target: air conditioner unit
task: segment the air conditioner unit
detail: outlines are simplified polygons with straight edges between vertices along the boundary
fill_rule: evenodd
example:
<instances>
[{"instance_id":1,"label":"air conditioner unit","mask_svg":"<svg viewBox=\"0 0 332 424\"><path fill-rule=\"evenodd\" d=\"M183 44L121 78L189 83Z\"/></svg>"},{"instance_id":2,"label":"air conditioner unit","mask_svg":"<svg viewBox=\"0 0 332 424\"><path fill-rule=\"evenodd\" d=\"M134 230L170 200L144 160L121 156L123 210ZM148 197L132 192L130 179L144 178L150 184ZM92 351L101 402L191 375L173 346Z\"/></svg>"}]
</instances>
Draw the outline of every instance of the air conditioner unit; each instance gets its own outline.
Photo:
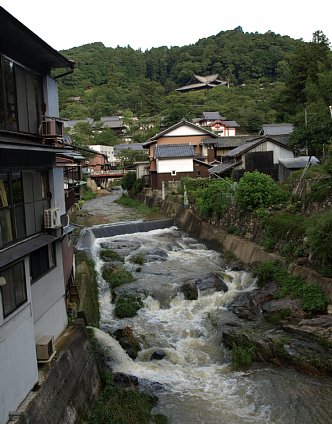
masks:
<instances>
[{"instance_id":1,"label":"air conditioner unit","mask_svg":"<svg viewBox=\"0 0 332 424\"><path fill-rule=\"evenodd\" d=\"M54 338L54 336L46 335L39 338L36 343L36 350L37 360L40 361L48 361L51 357L55 351Z\"/></svg>"},{"instance_id":2,"label":"air conditioner unit","mask_svg":"<svg viewBox=\"0 0 332 424\"><path fill-rule=\"evenodd\" d=\"M49 120L42 121L42 136L45 137L63 137L64 131L64 125L62 121L55 119L47 119Z\"/></svg>"},{"instance_id":3,"label":"air conditioner unit","mask_svg":"<svg viewBox=\"0 0 332 424\"><path fill-rule=\"evenodd\" d=\"M54 229L60 227L61 227L60 214L59 208L50 208L52 209L48 209L44 210L44 225L45 229Z\"/></svg>"}]
</instances>

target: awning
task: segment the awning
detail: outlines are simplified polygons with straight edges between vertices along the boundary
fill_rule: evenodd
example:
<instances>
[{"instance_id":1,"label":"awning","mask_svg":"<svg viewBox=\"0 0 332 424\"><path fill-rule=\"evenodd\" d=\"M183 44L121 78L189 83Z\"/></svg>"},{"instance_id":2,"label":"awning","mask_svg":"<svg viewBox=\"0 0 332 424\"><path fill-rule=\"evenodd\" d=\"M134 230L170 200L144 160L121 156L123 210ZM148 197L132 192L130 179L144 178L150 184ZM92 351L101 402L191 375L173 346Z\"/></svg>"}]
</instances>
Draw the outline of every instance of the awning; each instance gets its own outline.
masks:
<instances>
[{"instance_id":1,"label":"awning","mask_svg":"<svg viewBox=\"0 0 332 424\"><path fill-rule=\"evenodd\" d=\"M46 234L40 234L29 239L16 244L13 246L3 250L0 250L0 268L4 267L12 262L22 258L44 246L55 241L61 237L56 237L52 235Z\"/></svg>"}]
</instances>

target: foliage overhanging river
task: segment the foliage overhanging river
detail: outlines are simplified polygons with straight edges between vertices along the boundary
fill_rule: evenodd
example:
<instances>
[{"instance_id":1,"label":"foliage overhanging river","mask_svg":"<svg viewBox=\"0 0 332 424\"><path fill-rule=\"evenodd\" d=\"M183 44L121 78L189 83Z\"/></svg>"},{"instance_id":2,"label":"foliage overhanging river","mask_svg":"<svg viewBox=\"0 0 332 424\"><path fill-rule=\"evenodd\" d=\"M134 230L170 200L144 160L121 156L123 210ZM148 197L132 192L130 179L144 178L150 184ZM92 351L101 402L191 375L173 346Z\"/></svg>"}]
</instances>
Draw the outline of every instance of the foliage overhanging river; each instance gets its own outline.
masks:
<instances>
[{"instance_id":1,"label":"foliage overhanging river","mask_svg":"<svg viewBox=\"0 0 332 424\"><path fill-rule=\"evenodd\" d=\"M146 287L150 295L144 299L144 306L134 318L114 319L109 286L100 276L99 298L101 316L100 329L96 331L97 339L108 352L109 364L113 371L135 376L144 381L146 385L151 386L160 400L155 412L165 414L172 424L272 423L285 424L326 424L332 422L332 379L327 377L314 378L303 375L293 370L279 368L264 364L255 365L250 370L239 372L231 369L229 352L220 343L220 331L222 327L222 317L227 315L226 303L245 290L252 290L256 284L250 272L230 270L223 255L207 247L175 227L140 233L128 234L96 240L93 247L97 269L100 274L103 263L98 254L101 246L106 246L125 255L125 267L137 278L133 285L138 288ZM180 284L189 279L203 276L209 273L215 273L222 276L228 287L228 293L216 292L199 296L198 300L185 300L179 290ZM135 335L140 341L142 348L136 360L130 359L117 341L110 336L115 330L127 326L132 327ZM136 254L150 255L153 259L138 267L129 260ZM114 196L98 197L98 210L101 202L108 206L108 222L112 221L112 208L110 202ZM162 349L167 356L159 361L150 361L150 356L157 349ZM93 212L94 200L87 202L87 210ZM120 211L117 205L116 214Z\"/></svg>"}]
</instances>

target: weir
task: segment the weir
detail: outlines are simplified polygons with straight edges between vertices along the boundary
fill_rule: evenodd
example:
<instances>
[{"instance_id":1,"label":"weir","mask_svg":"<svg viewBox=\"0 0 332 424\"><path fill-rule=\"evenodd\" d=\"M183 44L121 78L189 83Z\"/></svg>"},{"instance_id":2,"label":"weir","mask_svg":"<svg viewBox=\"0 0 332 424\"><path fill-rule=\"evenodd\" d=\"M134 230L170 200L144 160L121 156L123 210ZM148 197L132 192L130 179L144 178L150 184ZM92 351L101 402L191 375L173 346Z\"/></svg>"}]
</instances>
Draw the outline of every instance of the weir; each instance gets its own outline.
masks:
<instances>
[{"instance_id":1,"label":"weir","mask_svg":"<svg viewBox=\"0 0 332 424\"><path fill-rule=\"evenodd\" d=\"M99 238L111 237L123 234L132 234L138 232L146 232L158 229L164 229L175 225L175 221L171 218L158 220L146 221L119 222L105 225L106 224L83 229L77 242L76 246L78 250L83 250L91 259L92 255L91 247L94 245L95 240Z\"/></svg>"}]
</instances>

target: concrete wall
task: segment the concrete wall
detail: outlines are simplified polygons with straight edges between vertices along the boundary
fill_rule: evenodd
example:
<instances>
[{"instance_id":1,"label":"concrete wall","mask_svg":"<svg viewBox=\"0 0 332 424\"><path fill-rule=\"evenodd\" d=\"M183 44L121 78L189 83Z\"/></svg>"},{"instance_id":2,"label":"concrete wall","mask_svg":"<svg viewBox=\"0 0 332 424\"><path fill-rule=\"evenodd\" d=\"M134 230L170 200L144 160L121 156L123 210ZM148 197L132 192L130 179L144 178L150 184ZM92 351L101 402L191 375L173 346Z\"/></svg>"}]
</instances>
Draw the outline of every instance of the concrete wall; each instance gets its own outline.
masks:
<instances>
[{"instance_id":1,"label":"concrete wall","mask_svg":"<svg viewBox=\"0 0 332 424\"><path fill-rule=\"evenodd\" d=\"M31 424L74 424L75 420L86 413L93 398L98 392L100 388L100 380L94 357L89 347L86 330L83 325L78 325L67 329L60 339L61 343L55 346L58 352L58 357L47 376L47 378L26 409L27 414Z\"/></svg>"}]
</instances>

